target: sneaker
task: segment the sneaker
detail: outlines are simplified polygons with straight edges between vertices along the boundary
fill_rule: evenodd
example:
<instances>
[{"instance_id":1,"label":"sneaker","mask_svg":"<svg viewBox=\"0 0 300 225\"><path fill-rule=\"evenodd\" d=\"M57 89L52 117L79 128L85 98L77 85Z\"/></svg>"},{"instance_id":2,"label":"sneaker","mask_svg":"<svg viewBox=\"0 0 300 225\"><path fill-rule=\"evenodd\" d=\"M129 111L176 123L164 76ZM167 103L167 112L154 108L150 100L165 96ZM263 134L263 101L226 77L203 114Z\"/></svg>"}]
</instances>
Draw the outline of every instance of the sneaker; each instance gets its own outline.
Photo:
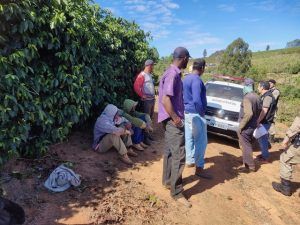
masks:
<instances>
[{"instance_id":1,"label":"sneaker","mask_svg":"<svg viewBox=\"0 0 300 225\"><path fill-rule=\"evenodd\" d=\"M137 157L139 155L135 152L130 148L128 148L127 153L129 156Z\"/></svg>"},{"instance_id":2,"label":"sneaker","mask_svg":"<svg viewBox=\"0 0 300 225\"><path fill-rule=\"evenodd\" d=\"M188 163L185 165L189 168L195 167L195 163Z\"/></svg>"},{"instance_id":3,"label":"sneaker","mask_svg":"<svg viewBox=\"0 0 300 225\"><path fill-rule=\"evenodd\" d=\"M124 163L128 165L133 165L134 164L132 160L129 158L127 154L123 154L125 155L120 155L120 160Z\"/></svg>"},{"instance_id":4,"label":"sneaker","mask_svg":"<svg viewBox=\"0 0 300 225\"><path fill-rule=\"evenodd\" d=\"M144 148L146 148L150 146L142 142L139 144Z\"/></svg>"},{"instance_id":5,"label":"sneaker","mask_svg":"<svg viewBox=\"0 0 300 225\"><path fill-rule=\"evenodd\" d=\"M262 155L258 155L256 158L256 162L257 161L262 164L265 164L269 163L268 159L265 159Z\"/></svg>"},{"instance_id":6,"label":"sneaker","mask_svg":"<svg viewBox=\"0 0 300 225\"><path fill-rule=\"evenodd\" d=\"M202 178L207 179L213 179L213 176L205 171L204 169L200 167L196 167L195 175L196 175Z\"/></svg>"},{"instance_id":7,"label":"sneaker","mask_svg":"<svg viewBox=\"0 0 300 225\"><path fill-rule=\"evenodd\" d=\"M256 172L256 169L248 166L248 165L243 166L245 167L241 167L236 170L240 173L247 173Z\"/></svg>"},{"instance_id":8,"label":"sneaker","mask_svg":"<svg viewBox=\"0 0 300 225\"><path fill-rule=\"evenodd\" d=\"M139 144L133 144L133 146L136 150L140 151L144 151L145 149Z\"/></svg>"},{"instance_id":9,"label":"sneaker","mask_svg":"<svg viewBox=\"0 0 300 225\"><path fill-rule=\"evenodd\" d=\"M175 198L176 202L177 202L183 205L188 208L191 208L192 206L192 204L183 196L181 197L180 197L176 199Z\"/></svg>"},{"instance_id":10,"label":"sneaker","mask_svg":"<svg viewBox=\"0 0 300 225\"><path fill-rule=\"evenodd\" d=\"M167 184L162 186L164 186L164 188L166 188L167 190L171 190L171 186Z\"/></svg>"}]
</instances>

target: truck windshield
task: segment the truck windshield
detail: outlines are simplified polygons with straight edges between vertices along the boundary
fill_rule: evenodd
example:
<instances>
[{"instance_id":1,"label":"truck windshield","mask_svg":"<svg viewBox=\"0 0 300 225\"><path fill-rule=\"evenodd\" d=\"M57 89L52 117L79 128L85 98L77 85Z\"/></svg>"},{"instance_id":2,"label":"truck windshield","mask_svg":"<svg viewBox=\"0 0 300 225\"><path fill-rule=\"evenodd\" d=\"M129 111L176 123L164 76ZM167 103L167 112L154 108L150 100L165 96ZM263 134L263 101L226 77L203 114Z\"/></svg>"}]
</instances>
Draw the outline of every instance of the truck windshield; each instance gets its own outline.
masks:
<instances>
[{"instance_id":1,"label":"truck windshield","mask_svg":"<svg viewBox=\"0 0 300 225\"><path fill-rule=\"evenodd\" d=\"M243 98L243 90L244 89L235 87L224 85L209 83L207 83L206 86L206 92L207 96L214 97L231 100L237 101L241 102Z\"/></svg>"}]
</instances>

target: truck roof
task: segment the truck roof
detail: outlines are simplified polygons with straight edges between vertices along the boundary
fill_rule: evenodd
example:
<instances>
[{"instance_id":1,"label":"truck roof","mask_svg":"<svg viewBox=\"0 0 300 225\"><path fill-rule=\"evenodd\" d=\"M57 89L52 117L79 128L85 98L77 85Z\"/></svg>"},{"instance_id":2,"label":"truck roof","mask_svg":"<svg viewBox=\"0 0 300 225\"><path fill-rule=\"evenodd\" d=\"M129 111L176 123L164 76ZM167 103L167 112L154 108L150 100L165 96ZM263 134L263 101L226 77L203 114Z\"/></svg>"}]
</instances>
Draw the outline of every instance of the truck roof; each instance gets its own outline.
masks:
<instances>
[{"instance_id":1,"label":"truck roof","mask_svg":"<svg viewBox=\"0 0 300 225\"><path fill-rule=\"evenodd\" d=\"M229 86L240 88L244 88L244 86L240 84L230 82L226 81L221 81L211 80L205 83L210 83Z\"/></svg>"}]
</instances>

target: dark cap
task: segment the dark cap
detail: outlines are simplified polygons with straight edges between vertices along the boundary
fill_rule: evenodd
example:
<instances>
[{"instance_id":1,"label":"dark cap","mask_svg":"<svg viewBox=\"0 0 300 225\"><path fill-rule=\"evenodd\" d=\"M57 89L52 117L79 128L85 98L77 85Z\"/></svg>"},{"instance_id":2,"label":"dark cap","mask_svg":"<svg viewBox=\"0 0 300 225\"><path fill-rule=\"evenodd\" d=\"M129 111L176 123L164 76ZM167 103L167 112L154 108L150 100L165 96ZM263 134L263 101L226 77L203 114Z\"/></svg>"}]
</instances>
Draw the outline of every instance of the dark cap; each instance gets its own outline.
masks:
<instances>
[{"instance_id":1,"label":"dark cap","mask_svg":"<svg viewBox=\"0 0 300 225\"><path fill-rule=\"evenodd\" d=\"M145 66L154 65L154 61L150 59L147 59L145 62Z\"/></svg>"},{"instance_id":2,"label":"dark cap","mask_svg":"<svg viewBox=\"0 0 300 225\"><path fill-rule=\"evenodd\" d=\"M177 47L174 51L172 55L173 55L173 58L182 58L186 57L190 58L191 57L188 50L186 48L182 47Z\"/></svg>"},{"instance_id":3,"label":"dark cap","mask_svg":"<svg viewBox=\"0 0 300 225\"><path fill-rule=\"evenodd\" d=\"M249 78L245 78L244 81L244 85L247 86L253 85L254 83L253 79Z\"/></svg>"},{"instance_id":4,"label":"dark cap","mask_svg":"<svg viewBox=\"0 0 300 225\"><path fill-rule=\"evenodd\" d=\"M206 63L204 59L197 59L199 60L195 60L193 63L193 64L192 68L198 70L204 68L205 68Z\"/></svg>"},{"instance_id":5,"label":"dark cap","mask_svg":"<svg viewBox=\"0 0 300 225\"><path fill-rule=\"evenodd\" d=\"M274 84L276 84L276 81L273 79L271 79L267 82L270 82Z\"/></svg>"}]
</instances>

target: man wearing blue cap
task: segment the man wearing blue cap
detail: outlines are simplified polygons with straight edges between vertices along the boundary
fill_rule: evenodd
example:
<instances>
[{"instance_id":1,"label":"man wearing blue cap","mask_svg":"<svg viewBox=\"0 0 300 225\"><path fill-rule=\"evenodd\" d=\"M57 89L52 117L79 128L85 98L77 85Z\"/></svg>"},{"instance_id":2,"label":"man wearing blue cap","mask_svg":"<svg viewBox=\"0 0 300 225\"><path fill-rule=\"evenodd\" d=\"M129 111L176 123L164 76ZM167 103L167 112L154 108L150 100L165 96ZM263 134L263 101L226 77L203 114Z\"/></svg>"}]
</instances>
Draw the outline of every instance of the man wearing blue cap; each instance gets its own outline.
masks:
<instances>
[{"instance_id":1,"label":"man wearing blue cap","mask_svg":"<svg viewBox=\"0 0 300 225\"><path fill-rule=\"evenodd\" d=\"M252 144L254 141L253 133L257 126L257 121L261 110L260 101L258 95L254 91L254 81L247 77L244 81L244 86L243 91L244 97L242 102L240 111L239 116L239 128L237 132L239 140L239 144L242 151L244 168L239 168L239 172L243 172L247 173L251 172L255 172L256 170L255 164L253 158L253 149Z\"/></svg>"}]
</instances>

